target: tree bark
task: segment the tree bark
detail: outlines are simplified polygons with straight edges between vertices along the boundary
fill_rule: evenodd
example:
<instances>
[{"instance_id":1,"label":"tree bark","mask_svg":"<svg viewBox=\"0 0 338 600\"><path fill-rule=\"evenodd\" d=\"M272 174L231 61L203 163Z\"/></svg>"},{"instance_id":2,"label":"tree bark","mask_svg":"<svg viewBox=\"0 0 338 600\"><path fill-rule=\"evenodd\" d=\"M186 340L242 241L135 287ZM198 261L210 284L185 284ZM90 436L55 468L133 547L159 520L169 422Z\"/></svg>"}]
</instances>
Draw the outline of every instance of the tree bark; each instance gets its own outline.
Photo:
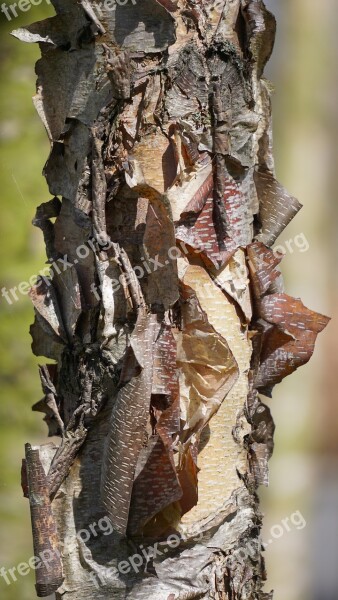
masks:
<instances>
[{"instance_id":1,"label":"tree bark","mask_svg":"<svg viewBox=\"0 0 338 600\"><path fill-rule=\"evenodd\" d=\"M276 22L260 0L131 0L126 3L53 0L57 16L13 32L20 40L39 43L42 55L36 66L38 81L34 101L49 136L52 149L44 171L53 199L39 206L33 223L43 230L50 270L30 291L36 314L32 332L34 353L54 361L39 369L44 397L34 408L45 413L50 435L61 436L60 446L27 447L23 470L24 490L30 499L35 555L51 556L51 569L37 569L37 592L41 597L55 591L57 599L125 598L155 600L212 599L244 600L273 598L262 590L265 577L257 487L268 482L268 460L272 452L274 427L269 408L259 399L259 393L270 397L274 386L311 357L316 337L329 321L285 294L278 266L282 257L271 250L274 242L301 206L274 178L270 102L271 86L262 74L273 47Z\"/></svg>"}]
</instances>

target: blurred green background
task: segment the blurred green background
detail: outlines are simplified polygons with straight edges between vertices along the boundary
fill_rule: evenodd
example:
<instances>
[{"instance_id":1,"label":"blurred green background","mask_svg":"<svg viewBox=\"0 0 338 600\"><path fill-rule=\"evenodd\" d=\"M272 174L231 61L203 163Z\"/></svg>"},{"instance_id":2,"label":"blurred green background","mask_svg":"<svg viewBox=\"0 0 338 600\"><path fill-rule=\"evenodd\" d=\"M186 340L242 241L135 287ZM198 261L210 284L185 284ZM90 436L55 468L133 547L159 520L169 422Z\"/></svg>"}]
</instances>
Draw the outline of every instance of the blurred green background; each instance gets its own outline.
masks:
<instances>
[{"instance_id":1,"label":"blurred green background","mask_svg":"<svg viewBox=\"0 0 338 600\"><path fill-rule=\"evenodd\" d=\"M31 225L35 206L49 199L48 189L41 172L49 151L49 143L42 124L32 104L31 97L35 91L35 79L34 64L39 56L39 45L21 44L8 33L24 24L53 14L52 8L45 3L40 6L32 6L29 13L22 13L10 22L0 13L0 75L1 83L0 106L0 174L1 206L0 229L1 258L0 265L0 288L10 289L27 280L44 266L45 257L41 232ZM29 325L32 321L32 308L28 297L18 293L18 302L12 297L12 305L0 295L0 514L0 565L9 568L27 560L32 554L29 507L20 490L20 466L25 442L40 443L46 439L46 429L40 415L31 411L31 405L42 397L36 365L38 361L31 355ZM4 600L31 600L35 598L33 577L18 577L18 582L9 586L0 577L0 598Z\"/></svg>"},{"instance_id":2,"label":"blurred green background","mask_svg":"<svg viewBox=\"0 0 338 600\"><path fill-rule=\"evenodd\" d=\"M266 516L264 535L266 542L271 538L271 528L299 510L308 524L302 530L293 526L269 546L266 553L269 581L267 589L275 588L275 600L336 600L338 596L338 400L336 375L338 371L337 324L338 287L337 264L337 181L338 81L336 67L338 44L336 34L338 7L335 0L269 0L265 3L277 15L279 27L275 52L266 74L275 83L274 114L276 168L278 178L304 203L304 207L278 243L284 244L302 234L309 246L305 253L293 243L294 250L286 254L283 268L288 294L301 296L306 306L333 317L331 325L320 337L312 362L283 383L275 392L271 405L277 426L275 454L271 462L271 487L261 495ZM10 31L28 23L53 14L52 7L42 0L41 5L32 7L10 22L0 12L0 67L1 71L0 118L0 172L1 194L0 243L1 244L0 285L8 290L29 279L44 266L45 258L41 232L31 225L36 206L50 197L41 172L49 151L47 137L31 101L35 88L34 64L39 55L39 46L22 44L9 35ZM41 397L35 358L31 355L29 329L34 314L27 296L18 294L18 300L10 304L0 295L0 529L0 567L9 568L31 557L32 548L28 502L22 498L20 486L20 468L25 442L40 443L46 441L46 429L39 414L31 412L31 405ZM33 576L27 574L9 587L0 576L0 598L4 600L35 600Z\"/></svg>"}]
</instances>

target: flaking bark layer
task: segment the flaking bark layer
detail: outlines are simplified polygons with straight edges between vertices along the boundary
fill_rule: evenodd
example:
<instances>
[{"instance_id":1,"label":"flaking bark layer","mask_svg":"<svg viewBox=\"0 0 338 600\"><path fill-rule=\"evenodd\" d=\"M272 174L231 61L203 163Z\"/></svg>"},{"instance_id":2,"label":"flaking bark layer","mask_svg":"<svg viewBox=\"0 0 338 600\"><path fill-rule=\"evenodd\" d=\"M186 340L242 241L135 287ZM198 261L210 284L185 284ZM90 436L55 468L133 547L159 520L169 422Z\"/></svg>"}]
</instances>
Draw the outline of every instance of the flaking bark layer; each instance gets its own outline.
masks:
<instances>
[{"instance_id":1,"label":"flaking bark layer","mask_svg":"<svg viewBox=\"0 0 338 600\"><path fill-rule=\"evenodd\" d=\"M310 359L317 335L329 321L285 294L279 267L280 259L271 246L301 206L275 178L272 151L270 84L262 75L274 44L275 20L260 0L131 0L125 4L84 0L52 0L57 16L13 32L22 41L39 43L42 57L36 65L37 91L34 101L48 134L52 148L44 172L53 198L39 206L33 223L43 231L51 273L30 290L36 316L32 331L34 353L54 361L39 368L44 397L33 409L44 412L50 435L60 435L61 443L27 450L23 485L31 503L35 552L56 549L53 570L39 572L36 591L42 596L56 590L57 599L176 600L190 599L267 600L273 596L262 591L265 574L260 535L261 522L256 489L268 483L268 461L272 453L274 426L269 408L260 401L259 393L270 396L274 385ZM108 515L114 531L108 535L93 528ZM126 569L135 555L144 559L139 567ZM168 546L168 535L180 536L177 547ZM38 511L34 500L37 493L43 501Z\"/></svg>"}]
</instances>

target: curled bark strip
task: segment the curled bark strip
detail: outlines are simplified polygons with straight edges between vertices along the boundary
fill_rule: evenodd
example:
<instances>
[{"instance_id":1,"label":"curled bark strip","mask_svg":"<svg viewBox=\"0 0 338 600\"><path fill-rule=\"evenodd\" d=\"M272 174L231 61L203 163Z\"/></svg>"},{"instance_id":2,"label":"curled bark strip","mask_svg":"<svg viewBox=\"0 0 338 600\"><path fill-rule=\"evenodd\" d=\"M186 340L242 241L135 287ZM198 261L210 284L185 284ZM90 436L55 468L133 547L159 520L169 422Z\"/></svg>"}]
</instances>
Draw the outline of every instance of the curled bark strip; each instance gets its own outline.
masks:
<instances>
[{"instance_id":1,"label":"curled bark strip","mask_svg":"<svg viewBox=\"0 0 338 600\"><path fill-rule=\"evenodd\" d=\"M64 430L64 424L60 415L60 404L52 378L56 376L56 372L55 365L39 366L40 377L42 388L45 395L44 398L34 405L32 410L45 413L45 420L49 428L49 434L50 436L63 434Z\"/></svg>"},{"instance_id":2,"label":"curled bark strip","mask_svg":"<svg viewBox=\"0 0 338 600\"><path fill-rule=\"evenodd\" d=\"M60 212L61 206L61 201L56 197L46 203L41 204L37 209L35 216L32 222L32 224L41 229L43 233L46 247L46 253L49 260L55 258L54 237L54 227L50 219L58 216Z\"/></svg>"},{"instance_id":3,"label":"curled bark strip","mask_svg":"<svg viewBox=\"0 0 338 600\"><path fill-rule=\"evenodd\" d=\"M65 343L67 340L67 336L63 322L61 313L54 287L49 280L40 278L35 286L32 287L29 293L31 299L34 305L36 311L50 329L59 339Z\"/></svg>"},{"instance_id":4,"label":"curled bark strip","mask_svg":"<svg viewBox=\"0 0 338 600\"><path fill-rule=\"evenodd\" d=\"M196 251L201 254L206 260L211 262L217 269L224 265L235 251L236 247L235 243L230 241L228 248L224 245L224 240L220 239L218 228L213 217L214 213L214 204L213 199L209 197L204 207L197 218L193 216L178 224L176 232L177 239L192 247Z\"/></svg>"},{"instance_id":5,"label":"curled bark strip","mask_svg":"<svg viewBox=\"0 0 338 600\"><path fill-rule=\"evenodd\" d=\"M255 237L267 246L272 246L279 236L290 222L296 215L302 207L299 201L288 193L282 185L278 183L270 173L257 171L255 174L255 182L260 205L260 210L259 215L262 232Z\"/></svg>"},{"instance_id":6,"label":"curled bark strip","mask_svg":"<svg viewBox=\"0 0 338 600\"><path fill-rule=\"evenodd\" d=\"M306 308L300 300L294 299L284 294L273 294L265 297L262 301L260 307L260 314L263 319L272 326L266 328L262 336L262 348L260 365L255 382L256 388L270 396L272 387L284 378L309 361L313 353L317 336L327 325L330 319Z\"/></svg>"},{"instance_id":7,"label":"curled bark strip","mask_svg":"<svg viewBox=\"0 0 338 600\"><path fill-rule=\"evenodd\" d=\"M193 196L181 215L182 219L186 218L189 213L199 213L203 208L208 198L212 195L213 187L214 182L212 173L210 173L203 182L201 186Z\"/></svg>"},{"instance_id":8,"label":"curled bark strip","mask_svg":"<svg viewBox=\"0 0 338 600\"><path fill-rule=\"evenodd\" d=\"M173 504L181 499L184 494L178 478L174 457L174 443L180 431L179 386L176 364L176 345L170 324L163 323L154 345L153 376L150 412L153 435L149 437L147 445L141 450L138 460L133 487L128 528L129 535L142 530L146 535L157 536L166 531L172 523ZM166 520L166 510L169 516ZM177 511L179 517L181 512ZM154 516L154 522L151 521Z\"/></svg>"},{"instance_id":9,"label":"curled bark strip","mask_svg":"<svg viewBox=\"0 0 338 600\"><path fill-rule=\"evenodd\" d=\"M292 298L284 294L276 294L265 298L262 303L261 315L265 320L282 328L287 328L288 332L292 334L297 332L298 329L309 329L318 334L327 324L328 318L324 316L307 309L299 299Z\"/></svg>"},{"instance_id":10,"label":"curled bark strip","mask_svg":"<svg viewBox=\"0 0 338 600\"><path fill-rule=\"evenodd\" d=\"M174 12L176 11L178 7L178 3L173 1L174 0L156 0L158 3L159 4L165 8L170 12Z\"/></svg>"},{"instance_id":11,"label":"curled bark strip","mask_svg":"<svg viewBox=\"0 0 338 600\"><path fill-rule=\"evenodd\" d=\"M92 194L93 216L93 228L96 239L104 246L107 241L105 206L106 201L107 187L102 156L102 150L103 142L97 139L94 131L92 131Z\"/></svg>"},{"instance_id":12,"label":"curled bark strip","mask_svg":"<svg viewBox=\"0 0 338 600\"><path fill-rule=\"evenodd\" d=\"M181 392L186 404L186 410L182 410L181 414L185 421L184 438L186 444L195 433L199 434L218 410L238 378L238 365L230 349L226 339L209 323L208 316L202 309L196 293L191 287L191 280L195 277L192 269L186 273L181 290L181 295L185 304L182 311L183 325L183 330L178 336L178 351L177 362L183 376L181 382ZM184 397L188 392L188 398Z\"/></svg>"},{"instance_id":13,"label":"curled bark strip","mask_svg":"<svg viewBox=\"0 0 338 600\"><path fill-rule=\"evenodd\" d=\"M78 453L85 441L87 436L87 430L81 426L73 432L66 432L59 449L56 452L50 467L47 478L47 483L50 496L53 498L61 485L68 475Z\"/></svg>"},{"instance_id":14,"label":"curled bark strip","mask_svg":"<svg viewBox=\"0 0 338 600\"><path fill-rule=\"evenodd\" d=\"M105 34L106 33L105 29L101 23L100 22L91 4L88 0L80 0L80 2L83 8L95 25L101 34Z\"/></svg>"},{"instance_id":15,"label":"curled bark strip","mask_svg":"<svg viewBox=\"0 0 338 600\"><path fill-rule=\"evenodd\" d=\"M266 8L262 0L242 0L242 8L245 20L246 19L250 42L250 49L257 64L258 77L261 77L265 66L271 55L273 50L276 32L276 20L272 14Z\"/></svg>"},{"instance_id":16,"label":"curled bark strip","mask_svg":"<svg viewBox=\"0 0 338 600\"><path fill-rule=\"evenodd\" d=\"M146 462L134 482L130 508L130 516L128 526L128 531L129 535L135 535L138 531L142 531L146 534L150 533L153 538L155 533L157 537L167 530L170 525L172 526L172 515L169 510L168 519L166 522L164 509L181 499L183 492L176 471L173 456L169 454L161 439L158 436L148 442ZM149 522L156 514L156 525ZM177 517L179 519L181 515L179 511ZM141 453L139 458L144 460Z\"/></svg>"},{"instance_id":17,"label":"curled bark strip","mask_svg":"<svg viewBox=\"0 0 338 600\"><path fill-rule=\"evenodd\" d=\"M281 275L280 271L278 267L282 259L282 256L274 253L270 248L268 248L259 242L248 245L247 250L248 265L251 276L251 280L253 289L256 299L259 299L267 293L273 284Z\"/></svg>"},{"instance_id":18,"label":"curled bark strip","mask_svg":"<svg viewBox=\"0 0 338 600\"><path fill-rule=\"evenodd\" d=\"M40 459L38 448L32 448L31 444L26 444L26 456L25 463L27 472L28 494L30 504L33 536L34 550L35 556L41 558L41 563L38 569L36 569L36 589L38 597L45 597L51 595L59 588L63 581L62 566L58 545L59 543L55 520L52 511L48 485L46 475Z\"/></svg>"},{"instance_id":19,"label":"curled bark strip","mask_svg":"<svg viewBox=\"0 0 338 600\"><path fill-rule=\"evenodd\" d=\"M248 479L250 485L255 489L260 485L268 486L269 482L269 473L268 462L273 452L274 444L274 439L273 439L275 428L274 422L269 408L261 402L256 389L253 386L253 379L251 373L250 378L250 390L248 395L247 408L247 417L251 426L251 430L247 437L246 441L249 451L250 473Z\"/></svg>"},{"instance_id":20,"label":"curled bark strip","mask_svg":"<svg viewBox=\"0 0 338 600\"><path fill-rule=\"evenodd\" d=\"M131 341L131 347L138 365L139 374L135 373L131 380L123 386L118 395L112 413L110 431L106 441L103 460L102 483L103 502L116 531L122 534L126 534L128 525L129 514L133 483L138 458L145 439L146 426L149 416L153 371L153 350L155 341L159 331L159 326L156 315L146 315L142 310L139 315Z\"/></svg>"}]
</instances>

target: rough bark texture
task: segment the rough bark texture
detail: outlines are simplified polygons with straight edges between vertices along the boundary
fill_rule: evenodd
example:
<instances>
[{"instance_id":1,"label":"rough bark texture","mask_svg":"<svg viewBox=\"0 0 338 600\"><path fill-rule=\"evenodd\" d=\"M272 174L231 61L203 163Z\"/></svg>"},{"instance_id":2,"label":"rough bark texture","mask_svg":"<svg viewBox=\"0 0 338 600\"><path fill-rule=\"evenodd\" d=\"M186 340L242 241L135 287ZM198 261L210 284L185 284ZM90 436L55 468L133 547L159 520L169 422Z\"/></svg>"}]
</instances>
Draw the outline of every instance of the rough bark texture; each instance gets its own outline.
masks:
<instances>
[{"instance_id":1,"label":"rough bark texture","mask_svg":"<svg viewBox=\"0 0 338 600\"><path fill-rule=\"evenodd\" d=\"M39 369L44 397L34 408L45 413L51 435L61 435L61 444L26 451L27 494L31 500L35 553L45 550L50 534L52 546L57 532L63 572L58 562L37 581L39 595L57 589L56 598L160 600L207 599L249 600L273 598L261 590L265 577L260 536L261 518L255 489L268 483L268 460L272 452L274 427L269 408L260 401L259 393L269 396L275 384L310 359L317 336L329 319L312 312L284 293L278 255L270 248L301 206L274 178L269 83L262 74L273 47L276 22L260 0L132 0L124 5L97 1L53 0L57 16L13 33L22 41L39 43L42 55L36 66L38 80L35 104L51 140L51 153L44 170L53 199L38 208L34 223L43 230L51 272L50 278L42 278L31 291L36 316L32 331L34 353L55 361ZM76 536L108 514L115 531L110 535ZM145 559L139 569L122 570L121 562L138 553ZM177 549L165 544L169 534L182 537ZM159 541L161 552L142 554L142 550ZM43 505L37 510L33 498L40 493Z\"/></svg>"}]
</instances>

